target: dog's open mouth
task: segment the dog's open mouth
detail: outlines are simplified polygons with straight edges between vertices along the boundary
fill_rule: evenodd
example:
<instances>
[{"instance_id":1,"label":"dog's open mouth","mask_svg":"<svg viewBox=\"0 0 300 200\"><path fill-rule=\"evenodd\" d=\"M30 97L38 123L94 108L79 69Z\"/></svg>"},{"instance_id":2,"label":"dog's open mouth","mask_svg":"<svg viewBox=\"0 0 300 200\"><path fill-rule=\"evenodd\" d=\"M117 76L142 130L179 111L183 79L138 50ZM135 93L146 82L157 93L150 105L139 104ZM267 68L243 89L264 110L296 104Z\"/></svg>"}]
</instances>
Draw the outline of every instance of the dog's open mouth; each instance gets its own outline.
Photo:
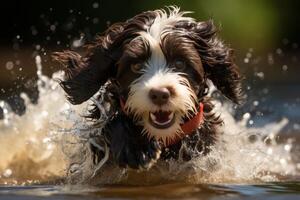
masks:
<instances>
[{"instance_id":1,"label":"dog's open mouth","mask_svg":"<svg viewBox=\"0 0 300 200\"><path fill-rule=\"evenodd\" d=\"M149 117L150 124L156 128L161 129L165 129L170 127L174 124L175 120L175 116L174 112L170 111L164 111L160 110L156 112L150 112Z\"/></svg>"}]
</instances>

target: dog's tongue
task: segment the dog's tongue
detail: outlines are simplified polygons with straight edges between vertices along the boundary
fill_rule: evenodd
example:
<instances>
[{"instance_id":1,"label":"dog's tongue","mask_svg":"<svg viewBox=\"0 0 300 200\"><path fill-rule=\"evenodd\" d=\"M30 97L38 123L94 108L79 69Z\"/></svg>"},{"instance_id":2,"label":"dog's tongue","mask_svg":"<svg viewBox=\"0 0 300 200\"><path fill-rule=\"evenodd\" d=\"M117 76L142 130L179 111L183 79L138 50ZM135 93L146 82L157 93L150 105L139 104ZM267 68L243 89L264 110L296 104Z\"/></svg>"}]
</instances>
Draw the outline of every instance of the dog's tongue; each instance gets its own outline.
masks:
<instances>
[{"instance_id":1,"label":"dog's tongue","mask_svg":"<svg viewBox=\"0 0 300 200\"><path fill-rule=\"evenodd\" d=\"M156 119L157 122L162 123L163 123L169 120L169 116L171 113L172 112L163 111L160 111L153 113L155 115Z\"/></svg>"}]
</instances>

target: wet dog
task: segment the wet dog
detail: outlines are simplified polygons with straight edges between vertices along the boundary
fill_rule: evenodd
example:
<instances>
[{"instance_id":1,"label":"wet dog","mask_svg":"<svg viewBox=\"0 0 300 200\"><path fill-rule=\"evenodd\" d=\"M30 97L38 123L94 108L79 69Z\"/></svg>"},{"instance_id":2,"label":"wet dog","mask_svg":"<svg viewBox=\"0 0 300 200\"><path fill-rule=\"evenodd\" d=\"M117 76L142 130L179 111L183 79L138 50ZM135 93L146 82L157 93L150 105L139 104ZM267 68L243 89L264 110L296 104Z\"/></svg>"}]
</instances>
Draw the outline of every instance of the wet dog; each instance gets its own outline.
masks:
<instances>
[{"instance_id":1,"label":"wet dog","mask_svg":"<svg viewBox=\"0 0 300 200\"><path fill-rule=\"evenodd\" d=\"M91 111L89 117L96 120L102 117L104 111L98 106L105 107L108 114L101 136L109 148L109 160L122 167L139 168L149 168L159 159L178 159L179 152L186 148L183 158L188 160L195 156L203 156L208 153L220 134L218 128L222 123L221 119L213 113L213 105L208 95L208 81L212 82L223 95L235 103L240 103L243 98L241 87L241 77L237 67L234 62L232 49L228 48L217 36L217 30L212 21L199 21L187 16L188 12L182 12L176 7L170 7L166 10L159 10L143 12L124 22L113 24L90 45L86 49L86 55L82 56L72 51L66 51L54 54L55 58L65 65L66 77L59 83L67 95L68 100L73 104L80 104L90 99L101 87L105 87L105 93L95 98L105 100L95 102L95 106ZM97 144L92 144L91 148L96 156L106 157L100 148L96 148Z\"/></svg>"}]
</instances>

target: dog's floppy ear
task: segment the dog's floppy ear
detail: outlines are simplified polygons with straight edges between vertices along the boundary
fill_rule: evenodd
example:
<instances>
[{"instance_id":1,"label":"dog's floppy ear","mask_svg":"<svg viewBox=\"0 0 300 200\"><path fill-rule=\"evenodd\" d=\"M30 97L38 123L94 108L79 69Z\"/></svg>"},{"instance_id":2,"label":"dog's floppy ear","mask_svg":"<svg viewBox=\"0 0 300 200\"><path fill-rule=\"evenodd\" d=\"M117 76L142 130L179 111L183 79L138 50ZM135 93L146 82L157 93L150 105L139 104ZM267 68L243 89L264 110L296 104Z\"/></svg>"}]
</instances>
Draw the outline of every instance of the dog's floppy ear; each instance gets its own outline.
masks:
<instances>
[{"instance_id":1,"label":"dog's floppy ear","mask_svg":"<svg viewBox=\"0 0 300 200\"><path fill-rule=\"evenodd\" d=\"M114 74L116 70L114 64L119 56L117 50L113 46L114 41L123 30L123 24L115 24L108 29L102 36L98 37L96 41L92 44L86 47L88 53L84 56L82 56L77 53L73 51L66 51L53 53L53 58L58 61L64 65L65 76L63 80L60 80L60 84L66 93L69 101L73 104L79 104L87 100L94 95L105 82Z\"/></svg>"},{"instance_id":2,"label":"dog's floppy ear","mask_svg":"<svg viewBox=\"0 0 300 200\"><path fill-rule=\"evenodd\" d=\"M216 37L217 30L211 19L210 21L200 22L195 24L191 29L191 35L195 42L197 49L202 60L203 65L207 78L211 80L218 90L225 96L234 102L239 104L243 102L244 98L241 85L241 80L242 78L238 69L238 68L234 62L233 50L224 45L222 41Z\"/></svg>"}]
</instances>

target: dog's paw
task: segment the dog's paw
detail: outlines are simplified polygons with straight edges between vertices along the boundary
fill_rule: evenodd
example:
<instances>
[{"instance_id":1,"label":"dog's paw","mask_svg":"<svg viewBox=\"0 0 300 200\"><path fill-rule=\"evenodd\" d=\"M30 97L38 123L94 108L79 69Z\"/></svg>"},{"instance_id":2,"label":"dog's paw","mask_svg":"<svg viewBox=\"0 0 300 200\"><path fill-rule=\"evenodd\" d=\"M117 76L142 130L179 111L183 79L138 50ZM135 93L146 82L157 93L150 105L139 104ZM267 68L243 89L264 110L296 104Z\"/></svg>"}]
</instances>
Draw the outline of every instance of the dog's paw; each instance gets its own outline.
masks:
<instances>
[{"instance_id":1,"label":"dog's paw","mask_svg":"<svg viewBox=\"0 0 300 200\"><path fill-rule=\"evenodd\" d=\"M156 140L152 139L146 144L140 145L126 145L117 158L118 164L122 167L129 167L135 169L148 169L160 158L161 150L159 143Z\"/></svg>"}]
</instances>

